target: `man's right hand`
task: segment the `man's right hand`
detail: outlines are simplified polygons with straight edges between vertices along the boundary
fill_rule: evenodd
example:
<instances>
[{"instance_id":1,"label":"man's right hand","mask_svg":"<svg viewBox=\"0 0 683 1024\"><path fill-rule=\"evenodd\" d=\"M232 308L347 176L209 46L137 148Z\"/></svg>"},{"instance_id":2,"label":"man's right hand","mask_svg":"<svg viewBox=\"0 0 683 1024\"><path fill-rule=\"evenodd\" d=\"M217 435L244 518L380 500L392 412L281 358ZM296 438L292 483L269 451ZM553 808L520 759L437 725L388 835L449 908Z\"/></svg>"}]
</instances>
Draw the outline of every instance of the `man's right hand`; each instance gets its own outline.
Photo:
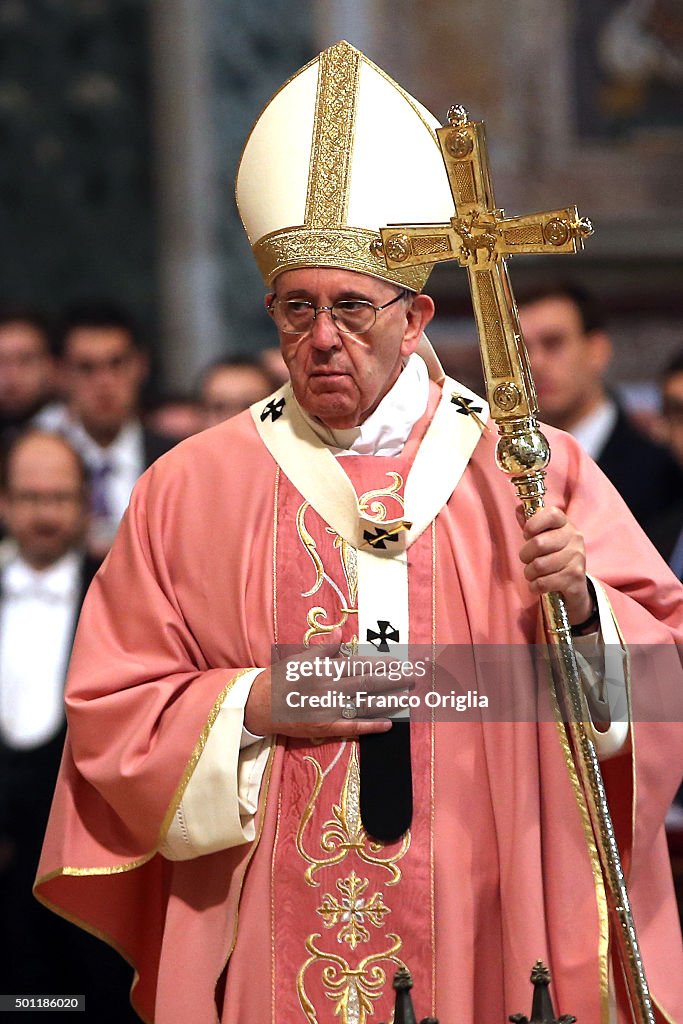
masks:
<instances>
[{"instance_id":1,"label":"man's right hand","mask_svg":"<svg viewBox=\"0 0 683 1024\"><path fill-rule=\"evenodd\" d=\"M312 661L316 652L311 648L320 647L322 643L313 641L310 647L297 654L291 655L271 667L262 671L255 679L245 708L244 726L253 735L264 736L276 733L294 737L301 737L322 740L332 738L351 738L365 734L385 732L391 728L391 721L381 712L384 717L368 718L365 710L363 718L333 717L339 709L331 710L323 715L318 713L319 720L304 720L305 711L291 712L283 718L279 715L274 721L272 696L274 684L278 689L284 689L285 674L288 666ZM364 677L343 677L338 680L324 681L336 693L343 692L351 702L358 689L378 690L378 681ZM347 659L334 657L338 652L342 634L338 630L324 637L322 656L332 659L335 664L347 663ZM381 693L387 693L406 689L405 679L393 684L383 677L381 681ZM312 678L300 678L300 688L309 687L311 692L320 687L321 679Z\"/></svg>"}]
</instances>

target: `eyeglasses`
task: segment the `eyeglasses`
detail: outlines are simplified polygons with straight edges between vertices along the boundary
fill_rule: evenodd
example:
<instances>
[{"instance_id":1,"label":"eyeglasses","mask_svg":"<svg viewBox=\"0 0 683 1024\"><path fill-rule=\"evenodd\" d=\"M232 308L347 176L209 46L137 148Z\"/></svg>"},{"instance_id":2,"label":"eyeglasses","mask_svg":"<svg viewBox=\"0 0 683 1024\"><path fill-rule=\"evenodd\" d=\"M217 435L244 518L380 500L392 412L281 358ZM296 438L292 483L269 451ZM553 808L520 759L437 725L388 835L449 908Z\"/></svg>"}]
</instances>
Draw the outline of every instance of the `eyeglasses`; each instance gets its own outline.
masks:
<instances>
[{"instance_id":1,"label":"eyeglasses","mask_svg":"<svg viewBox=\"0 0 683 1024\"><path fill-rule=\"evenodd\" d=\"M64 508L70 505L82 502L84 497L82 490L76 491L48 491L44 492L34 491L10 490L7 495L10 501L17 506L35 508L46 506Z\"/></svg>"},{"instance_id":2,"label":"eyeglasses","mask_svg":"<svg viewBox=\"0 0 683 1024\"><path fill-rule=\"evenodd\" d=\"M117 375L122 373L129 367L133 353L127 352L99 360L80 358L75 358L67 361L67 366L78 376L84 378L93 378L96 374L104 372L108 374Z\"/></svg>"},{"instance_id":3,"label":"eyeglasses","mask_svg":"<svg viewBox=\"0 0 683 1024\"><path fill-rule=\"evenodd\" d=\"M316 307L309 300L297 299L284 300L275 297L268 306L268 310L280 331L287 334L303 334L310 330L320 312L329 312L337 329L343 333L360 334L367 332L374 326L378 313L394 304L409 293L403 288L392 300L378 307L366 300L360 299L340 300L332 305Z\"/></svg>"}]
</instances>

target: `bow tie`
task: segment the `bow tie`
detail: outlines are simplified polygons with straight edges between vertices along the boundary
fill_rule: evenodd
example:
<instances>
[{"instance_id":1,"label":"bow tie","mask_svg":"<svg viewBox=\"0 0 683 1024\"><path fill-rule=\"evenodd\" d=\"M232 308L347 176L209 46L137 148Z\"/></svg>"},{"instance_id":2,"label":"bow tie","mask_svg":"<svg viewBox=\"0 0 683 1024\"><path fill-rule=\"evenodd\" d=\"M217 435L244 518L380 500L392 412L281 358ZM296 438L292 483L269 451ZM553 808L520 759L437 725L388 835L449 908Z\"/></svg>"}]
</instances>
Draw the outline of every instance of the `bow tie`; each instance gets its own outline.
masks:
<instances>
[{"instance_id":1,"label":"bow tie","mask_svg":"<svg viewBox=\"0 0 683 1024\"><path fill-rule=\"evenodd\" d=\"M39 573L21 564L16 563L7 567L4 575L3 586L4 596L25 600L33 599L58 604L67 601L73 597L76 589L76 583L71 573L60 571L56 573Z\"/></svg>"}]
</instances>

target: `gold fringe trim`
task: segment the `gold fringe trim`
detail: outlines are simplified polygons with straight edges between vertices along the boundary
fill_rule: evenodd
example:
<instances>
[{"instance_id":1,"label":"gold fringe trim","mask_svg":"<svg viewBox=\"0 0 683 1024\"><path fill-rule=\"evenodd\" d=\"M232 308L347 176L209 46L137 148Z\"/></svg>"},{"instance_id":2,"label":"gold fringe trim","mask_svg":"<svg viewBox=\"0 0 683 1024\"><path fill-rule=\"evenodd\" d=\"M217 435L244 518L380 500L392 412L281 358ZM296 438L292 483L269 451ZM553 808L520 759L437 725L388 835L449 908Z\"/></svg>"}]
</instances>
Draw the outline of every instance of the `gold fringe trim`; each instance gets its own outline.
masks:
<instances>
[{"instance_id":1,"label":"gold fringe trim","mask_svg":"<svg viewBox=\"0 0 683 1024\"><path fill-rule=\"evenodd\" d=\"M557 720L555 724L579 812L593 875L599 923L598 958L599 957L601 1017L602 1024L610 1024L609 961L609 917L601 865L588 809L579 779L564 725L561 719L551 682L551 700Z\"/></svg>"}]
</instances>

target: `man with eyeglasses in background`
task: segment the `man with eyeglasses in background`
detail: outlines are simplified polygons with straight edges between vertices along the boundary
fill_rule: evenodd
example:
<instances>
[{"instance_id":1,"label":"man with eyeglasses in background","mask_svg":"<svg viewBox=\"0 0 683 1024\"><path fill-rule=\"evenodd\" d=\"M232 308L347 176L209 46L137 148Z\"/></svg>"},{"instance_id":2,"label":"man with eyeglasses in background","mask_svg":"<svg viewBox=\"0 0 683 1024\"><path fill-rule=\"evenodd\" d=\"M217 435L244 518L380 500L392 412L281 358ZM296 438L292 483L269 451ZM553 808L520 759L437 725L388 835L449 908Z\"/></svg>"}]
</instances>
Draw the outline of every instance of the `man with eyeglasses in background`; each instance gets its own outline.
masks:
<instances>
[{"instance_id":1,"label":"man with eyeglasses in background","mask_svg":"<svg viewBox=\"0 0 683 1024\"><path fill-rule=\"evenodd\" d=\"M116 956L89 935L81 934L37 904L31 893L66 732L63 692L64 681L79 609L100 562L86 555L84 544L88 517L88 497L84 463L64 438L31 429L13 442L0 464L0 510L8 535L0 545L0 907L0 935L3 951L0 967L0 990L4 993L59 994L71 990L88 995L88 1011L95 1011L91 1019L119 1024L135 1019L123 996L130 972Z\"/></svg>"},{"instance_id":2,"label":"man with eyeglasses in background","mask_svg":"<svg viewBox=\"0 0 683 1024\"><path fill-rule=\"evenodd\" d=\"M38 426L64 434L84 458L91 480L91 521L88 538L89 549L100 558L108 551L136 480L150 464L173 445L172 441L143 426L139 417L140 393L148 373L148 358L140 343L136 326L125 310L109 302L98 301L75 305L66 311L59 335L59 353L64 404L49 407L35 419Z\"/></svg>"},{"instance_id":3,"label":"man with eyeglasses in background","mask_svg":"<svg viewBox=\"0 0 683 1024\"><path fill-rule=\"evenodd\" d=\"M514 490L495 465L495 440L482 399L446 376L424 335L435 305L424 291L427 267L388 271L378 244L383 224L441 222L453 216L451 193L434 132L437 120L360 53L343 41L322 53L277 92L252 130L237 173L237 204L267 288L265 305L276 326L291 381L247 411L183 442L145 474L82 613L67 694L71 732L36 888L38 896L102 933L131 959L139 975L132 1002L154 1024L231 1024L260 1021L350 1024L391 1018L394 968L406 964L413 974L416 1017L493 1022L528 1003L528 971L539 956L551 963L557 1005L586 1021L607 1020L612 997L607 926L595 858L555 720L413 716L409 721L361 713L358 680L346 676L358 650L375 656L360 683L377 702L392 695L391 682L372 672L409 642L433 658L443 648L473 659L480 647L505 651L503 696L537 679L528 662L537 634L539 593L561 591L577 645L595 656L594 687L602 718L590 732L602 758L612 757L609 789L620 824L632 822L633 754L627 720L612 713L601 661L609 647L619 652L609 690L624 696L622 640L680 638L683 592L597 468L572 439L552 430L547 506L519 528ZM641 941L656 991L670 1015L683 1010L680 943L660 821L651 803L647 817L623 836L636 885L631 896L645 923ZM638 722L638 794L669 800L681 751L665 744L676 727L659 725L655 738ZM325 717L287 712L290 696L309 705L323 694L334 710ZM413 696L409 674L397 696ZM340 679L330 690L327 668Z\"/></svg>"}]
</instances>

